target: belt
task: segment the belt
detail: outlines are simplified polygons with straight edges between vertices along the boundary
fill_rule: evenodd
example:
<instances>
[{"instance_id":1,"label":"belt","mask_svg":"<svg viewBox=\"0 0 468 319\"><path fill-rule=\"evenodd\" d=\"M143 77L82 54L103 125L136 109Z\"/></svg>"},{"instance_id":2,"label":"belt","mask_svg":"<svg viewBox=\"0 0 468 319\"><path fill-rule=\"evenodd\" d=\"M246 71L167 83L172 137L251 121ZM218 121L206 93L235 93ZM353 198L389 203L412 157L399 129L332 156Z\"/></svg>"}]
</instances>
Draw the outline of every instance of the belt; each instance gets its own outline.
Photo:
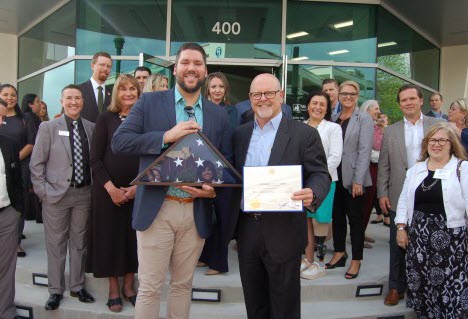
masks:
<instances>
[{"instance_id":1,"label":"belt","mask_svg":"<svg viewBox=\"0 0 468 319\"><path fill-rule=\"evenodd\" d=\"M262 216L262 214L260 213L246 213L245 216L251 219L258 220L260 220Z\"/></svg>"},{"instance_id":2,"label":"belt","mask_svg":"<svg viewBox=\"0 0 468 319\"><path fill-rule=\"evenodd\" d=\"M70 187L77 188L81 188L87 186L88 186L92 183L90 181L86 181L86 182L79 183L75 182L71 182L70 185Z\"/></svg>"},{"instance_id":3,"label":"belt","mask_svg":"<svg viewBox=\"0 0 468 319\"><path fill-rule=\"evenodd\" d=\"M194 202L194 198L191 197L185 198L175 196L167 195L165 197L166 199L176 201L180 203L190 203Z\"/></svg>"}]
</instances>

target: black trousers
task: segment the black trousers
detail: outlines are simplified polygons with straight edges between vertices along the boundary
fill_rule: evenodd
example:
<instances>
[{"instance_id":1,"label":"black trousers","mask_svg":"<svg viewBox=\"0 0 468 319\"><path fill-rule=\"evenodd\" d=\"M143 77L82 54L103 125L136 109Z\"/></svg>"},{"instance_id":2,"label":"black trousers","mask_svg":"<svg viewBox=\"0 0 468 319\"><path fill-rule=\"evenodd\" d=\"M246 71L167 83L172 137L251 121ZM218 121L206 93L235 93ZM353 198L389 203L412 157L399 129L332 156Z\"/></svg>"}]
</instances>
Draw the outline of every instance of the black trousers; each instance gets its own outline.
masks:
<instances>
[{"instance_id":1,"label":"black trousers","mask_svg":"<svg viewBox=\"0 0 468 319\"><path fill-rule=\"evenodd\" d=\"M364 229L362 221L362 211L364 203L364 195L353 198L351 193L343 187L342 181L337 181L335 194L334 198L332 218L334 248L335 252L346 252L346 244L347 226L346 221L347 217L350 227L350 231L352 250L352 260L363 260L364 233Z\"/></svg>"},{"instance_id":2,"label":"black trousers","mask_svg":"<svg viewBox=\"0 0 468 319\"><path fill-rule=\"evenodd\" d=\"M406 252L403 248L399 247L396 241L397 228L395 222L396 212L389 209L390 221L390 244L389 277L389 289L397 289L399 293L404 293L407 287L406 272L406 265L405 256Z\"/></svg>"},{"instance_id":3,"label":"black trousers","mask_svg":"<svg viewBox=\"0 0 468 319\"><path fill-rule=\"evenodd\" d=\"M241 216L239 227L238 250L240 273L246 307L248 319L299 319L301 314L300 311L300 271L301 254L285 262L279 262L270 257L265 247L265 240L261 230L261 219L256 220L252 217L245 216Z\"/></svg>"}]
</instances>

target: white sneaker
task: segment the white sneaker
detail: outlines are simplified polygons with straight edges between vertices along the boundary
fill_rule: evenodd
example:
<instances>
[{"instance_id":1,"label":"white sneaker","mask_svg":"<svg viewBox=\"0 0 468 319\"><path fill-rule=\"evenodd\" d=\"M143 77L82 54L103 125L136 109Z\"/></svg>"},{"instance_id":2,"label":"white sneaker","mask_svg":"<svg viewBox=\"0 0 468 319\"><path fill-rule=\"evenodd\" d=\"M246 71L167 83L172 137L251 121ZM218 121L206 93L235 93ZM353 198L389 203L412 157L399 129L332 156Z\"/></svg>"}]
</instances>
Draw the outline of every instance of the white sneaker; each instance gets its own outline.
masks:
<instances>
[{"instance_id":1,"label":"white sneaker","mask_svg":"<svg viewBox=\"0 0 468 319\"><path fill-rule=\"evenodd\" d=\"M311 263L305 258L304 258L301 263L300 270L300 272L302 272L311 266Z\"/></svg>"},{"instance_id":2,"label":"white sneaker","mask_svg":"<svg viewBox=\"0 0 468 319\"><path fill-rule=\"evenodd\" d=\"M326 275L326 273L325 268L318 263L314 262L308 268L301 272L300 277L306 279L311 280L319 278Z\"/></svg>"}]
</instances>

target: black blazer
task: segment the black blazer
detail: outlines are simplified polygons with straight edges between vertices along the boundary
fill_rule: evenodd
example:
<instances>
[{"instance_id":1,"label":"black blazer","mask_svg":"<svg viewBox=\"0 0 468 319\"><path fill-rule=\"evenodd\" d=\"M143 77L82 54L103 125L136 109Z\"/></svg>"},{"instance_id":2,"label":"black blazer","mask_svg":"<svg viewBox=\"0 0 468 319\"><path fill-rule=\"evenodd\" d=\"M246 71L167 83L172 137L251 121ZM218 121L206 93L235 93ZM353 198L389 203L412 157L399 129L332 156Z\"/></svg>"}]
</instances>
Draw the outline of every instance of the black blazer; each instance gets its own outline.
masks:
<instances>
[{"instance_id":1,"label":"black blazer","mask_svg":"<svg viewBox=\"0 0 468 319\"><path fill-rule=\"evenodd\" d=\"M21 167L19 159L19 152L15 144L12 140L5 136L1 135L0 138L0 147L3 157L5 164L5 169L7 189L9 198L12 206L18 211L23 212L23 191L22 178Z\"/></svg>"},{"instance_id":2,"label":"black blazer","mask_svg":"<svg viewBox=\"0 0 468 319\"><path fill-rule=\"evenodd\" d=\"M93 123L95 123L99 114L99 112L96 99L91 81L89 80L79 85L81 89L84 101L83 109L81 113L81 117L84 118ZM110 85L105 87L104 106L104 111L108 107L111 101L111 94L113 87Z\"/></svg>"},{"instance_id":3,"label":"black blazer","mask_svg":"<svg viewBox=\"0 0 468 319\"><path fill-rule=\"evenodd\" d=\"M303 187L312 189L316 196L318 206L324 200L330 189L331 179L328 170L326 157L318 131L310 126L294 120L287 119L283 115L271 152L268 165L303 165ZM303 252L307 244L307 226L306 215L305 211L301 213L270 212L262 214L261 226L267 249L271 257L281 261L294 257ZM242 173L254 126L253 121L238 127L233 138L235 168ZM241 190L239 191L237 203L240 203ZM240 211L239 219L243 218L244 212ZM242 236L242 229L240 229L239 236ZM231 221L231 225L235 225L235 221ZM237 214L232 218L237 219Z\"/></svg>"}]
</instances>

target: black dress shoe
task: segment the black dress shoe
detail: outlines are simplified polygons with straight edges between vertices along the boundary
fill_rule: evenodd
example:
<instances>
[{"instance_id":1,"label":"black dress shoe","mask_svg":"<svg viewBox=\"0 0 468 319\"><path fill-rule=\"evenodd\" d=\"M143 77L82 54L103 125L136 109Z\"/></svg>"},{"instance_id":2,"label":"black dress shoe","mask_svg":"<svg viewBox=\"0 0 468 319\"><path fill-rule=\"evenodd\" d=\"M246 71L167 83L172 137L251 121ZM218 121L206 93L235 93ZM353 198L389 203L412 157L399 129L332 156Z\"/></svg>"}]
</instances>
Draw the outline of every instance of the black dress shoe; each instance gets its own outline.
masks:
<instances>
[{"instance_id":1,"label":"black dress shoe","mask_svg":"<svg viewBox=\"0 0 468 319\"><path fill-rule=\"evenodd\" d=\"M339 260L335 263L334 264L328 263L325 264L325 269L332 269L340 267L344 267L346 263L346 261L348 257L347 253L345 252Z\"/></svg>"},{"instance_id":2,"label":"black dress shoe","mask_svg":"<svg viewBox=\"0 0 468 319\"><path fill-rule=\"evenodd\" d=\"M78 297L79 301L85 303L91 303L95 302L95 300L84 288L77 292L75 292L71 291L70 294L72 297Z\"/></svg>"},{"instance_id":3,"label":"black dress shoe","mask_svg":"<svg viewBox=\"0 0 468 319\"><path fill-rule=\"evenodd\" d=\"M57 309L60 305L60 301L63 297L63 295L59 294L50 294L50 296L45 305L45 310L53 310Z\"/></svg>"}]
</instances>

